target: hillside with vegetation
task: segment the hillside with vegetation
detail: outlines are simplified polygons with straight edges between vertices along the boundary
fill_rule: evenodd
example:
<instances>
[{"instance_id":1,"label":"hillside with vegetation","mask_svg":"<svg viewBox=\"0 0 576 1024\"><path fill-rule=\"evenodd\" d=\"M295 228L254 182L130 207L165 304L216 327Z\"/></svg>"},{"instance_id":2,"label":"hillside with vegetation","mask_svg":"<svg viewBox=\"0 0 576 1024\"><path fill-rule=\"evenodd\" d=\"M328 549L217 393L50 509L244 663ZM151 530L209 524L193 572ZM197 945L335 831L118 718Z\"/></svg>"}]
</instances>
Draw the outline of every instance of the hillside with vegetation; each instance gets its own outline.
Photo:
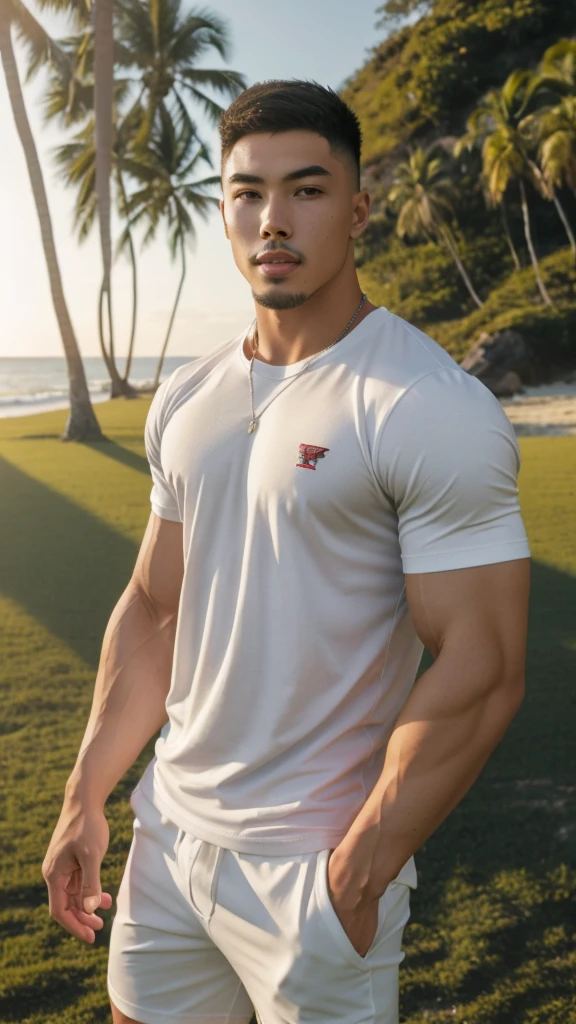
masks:
<instances>
[{"instance_id":1,"label":"hillside with vegetation","mask_svg":"<svg viewBox=\"0 0 576 1024\"><path fill-rule=\"evenodd\" d=\"M548 0L480 0L472 6L465 0L388 0L380 10L385 28L395 27L392 15L411 15L417 19L396 29L372 51L366 64L345 84L342 95L360 117L363 133L363 181L375 200L372 223L356 249L361 279L371 298L419 326L460 359L481 334L513 328L521 332L541 365L543 379L576 367L576 6Z\"/></svg>"}]
</instances>

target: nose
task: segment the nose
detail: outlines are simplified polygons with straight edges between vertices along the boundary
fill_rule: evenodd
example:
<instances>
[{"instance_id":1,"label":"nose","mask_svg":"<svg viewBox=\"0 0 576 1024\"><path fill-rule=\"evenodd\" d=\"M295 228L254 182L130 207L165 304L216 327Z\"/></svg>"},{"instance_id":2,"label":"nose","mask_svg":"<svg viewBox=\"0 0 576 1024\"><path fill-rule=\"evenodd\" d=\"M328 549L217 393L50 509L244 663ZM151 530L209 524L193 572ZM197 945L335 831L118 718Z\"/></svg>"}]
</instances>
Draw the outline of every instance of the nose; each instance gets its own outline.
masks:
<instances>
[{"instance_id":1,"label":"nose","mask_svg":"<svg viewBox=\"0 0 576 1024\"><path fill-rule=\"evenodd\" d=\"M263 211L261 216L260 237L267 240L274 239L285 239L291 237L292 231L288 219L285 204L271 199Z\"/></svg>"}]
</instances>

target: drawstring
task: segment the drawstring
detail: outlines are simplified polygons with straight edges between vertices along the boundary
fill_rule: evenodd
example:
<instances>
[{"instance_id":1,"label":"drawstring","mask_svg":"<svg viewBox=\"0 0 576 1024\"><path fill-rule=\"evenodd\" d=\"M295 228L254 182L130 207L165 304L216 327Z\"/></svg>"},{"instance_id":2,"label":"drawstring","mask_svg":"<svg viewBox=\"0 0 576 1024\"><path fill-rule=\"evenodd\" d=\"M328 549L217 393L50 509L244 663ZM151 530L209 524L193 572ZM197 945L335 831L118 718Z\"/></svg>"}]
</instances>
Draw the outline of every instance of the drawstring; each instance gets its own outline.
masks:
<instances>
[{"instance_id":1,"label":"drawstring","mask_svg":"<svg viewBox=\"0 0 576 1024\"><path fill-rule=\"evenodd\" d=\"M180 847L185 834L185 830L179 827L176 840L174 846L173 851L176 862L178 861L178 854Z\"/></svg>"},{"instance_id":2,"label":"drawstring","mask_svg":"<svg viewBox=\"0 0 576 1024\"><path fill-rule=\"evenodd\" d=\"M174 856L181 875L186 875L188 892L190 903L195 912L202 920L209 922L213 915L215 907L216 888L222 859L225 851L221 848L192 836L189 836L196 848L192 851L191 860L187 864L183 864L187 858L179 856L183 841L187 834L183 828L179 828L173 849ZM208 863L216 851L209 892L210 910L208 915L202 914L194 898L192 881L194 872L194 866L202 849L208 854Z\"/></svg>"},{"instance_id":3,"label":"drawstring","mask_svg":"<svg viewBox=\"0 0 576 1024\"><path fill-rule=\"evenodd\" d=\"M201 848L201 842L198 842L194 855L191 862L187 867L188 881L188 888L190 901L193 908L200 918L205 919L205 915L203 915L200 911L195 902L192 891L192 876L193 868Z\"/></svg>"}]
</instances>

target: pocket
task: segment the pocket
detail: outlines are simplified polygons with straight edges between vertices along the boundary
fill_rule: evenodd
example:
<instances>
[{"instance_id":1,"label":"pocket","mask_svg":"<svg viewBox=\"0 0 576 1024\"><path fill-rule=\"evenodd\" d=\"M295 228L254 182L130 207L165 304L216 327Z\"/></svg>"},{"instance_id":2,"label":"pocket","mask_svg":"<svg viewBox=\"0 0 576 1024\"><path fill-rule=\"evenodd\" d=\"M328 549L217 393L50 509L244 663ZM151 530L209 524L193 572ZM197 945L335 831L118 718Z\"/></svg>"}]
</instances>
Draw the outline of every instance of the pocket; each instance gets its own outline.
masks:
<instances>
[{"instance_id":1,"label":"pocket","mask_svg":"<svg viewBox=\"0 0 576 1024\"><path fill-rule=\"evenodd\" d=\"M133 827L134 831L150 838L161 845L166 852L171 852L178 837L179 827L167 817L163 813L155 804L140 781L130 795L130 805L135 816Z\"/></svg>"},{"instance_id":2,"label":"pocket","mask_svg":"<svg viewBox=\"0 0 576 1024\"><path fill-rule=\"evenodd\" d=\"M314 886L316 902L327 929L337 944L340 950L348 962L364 970L368 970L370 966L370 957L379 944L387 914L386 907L385 892L378 901L378 922L375 936L366 954L362 957L354 947L337 915L330 896L328 882L328 862L330 853L329 849L321 850L318 854Z\"/></svg>"}]
</instances>

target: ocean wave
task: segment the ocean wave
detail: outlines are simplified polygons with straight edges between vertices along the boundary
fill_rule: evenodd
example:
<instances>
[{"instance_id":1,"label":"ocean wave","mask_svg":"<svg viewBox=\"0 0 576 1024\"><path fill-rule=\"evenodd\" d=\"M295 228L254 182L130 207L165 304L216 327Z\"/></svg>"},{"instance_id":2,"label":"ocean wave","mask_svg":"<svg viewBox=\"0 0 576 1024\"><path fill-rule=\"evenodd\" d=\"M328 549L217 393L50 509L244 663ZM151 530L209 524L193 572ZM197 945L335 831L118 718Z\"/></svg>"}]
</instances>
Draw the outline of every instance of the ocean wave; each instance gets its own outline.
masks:
<instances>
[{"instance_id":1,"label":"ocean wave","mask_svg":"<svg viewBox=\"0 0 576 1024\"><path fill-rule=\"evenodd\" d=\"M88 383L89 391L92 393L97 393L106 392L111 389L111 383L110 378L92 380L89 380Z\"/></svg>"},{"instance_id":2,"label":"ocean wave","mask_svg":"<svg viewBox=\"0 0 576 1024\"><path fill-rule=\"evenodd\" d=\"M9 393L5 392L0 395L0 407L17 405L28 406L44 403L60 401L69 399L69 393L67 388L65 389L52 389L29 393ZM89 392L92 397L98 396L104 393L109 393L110 389L110 381L102 382L90 383Z\"/></svg>"}]
</instances>

